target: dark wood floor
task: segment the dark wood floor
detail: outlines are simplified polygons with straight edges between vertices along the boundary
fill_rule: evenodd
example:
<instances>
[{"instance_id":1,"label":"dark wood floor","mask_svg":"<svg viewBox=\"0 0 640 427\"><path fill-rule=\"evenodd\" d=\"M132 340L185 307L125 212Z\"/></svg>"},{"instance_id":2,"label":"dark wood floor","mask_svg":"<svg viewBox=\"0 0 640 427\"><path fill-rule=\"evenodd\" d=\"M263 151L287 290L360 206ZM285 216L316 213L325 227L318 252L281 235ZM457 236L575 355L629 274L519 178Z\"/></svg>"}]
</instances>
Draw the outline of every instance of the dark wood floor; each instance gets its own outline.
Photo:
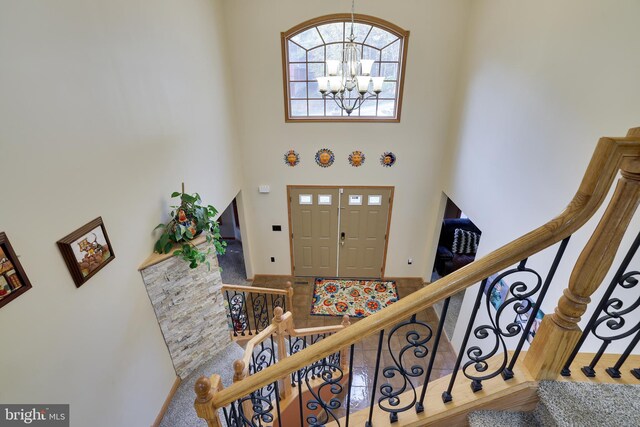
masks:
<instances>
[{"instance_id":1,"label":"dark wood floor","mask_svg":"<svg viewBox=\"0 0 640 427\"><path fill-rule=\"evenodd\" d=\"M342 321L340 317L319 316L310 314L313 295L314 279L308 278L258 277L254 281L254 286L285 289L287 281L291 281L294 288L293 308L294 324L298 328L338 325ZM379 333L373 333L355 344L352 387L351 388L351 411L358 410L370 406L371 397L371 387L375 375ZM403 387L404 379L397 374L390 378L386 378L382 375L384 368L395 366L394 355L396 359L400 352L408 343L406 334L411 330L417 330L423 337L429 333L426 327L414 325L403 327L394 332L389 339L389 331L385 331L379 371L378 384L389 383L395 388ZM423 384L424 378L438 324L438 317L432 307L417 315L417 320L427 324L431 328L433 336L426 344L429 351L425 357L417 357L412 350L406 352L401 361L406 371L415 365L421 367L425 372L411 380L414 386ZM454 366L456 356L447 337L444 333L441 339L431 375L431 380L450 374ZM400 298L411 298L411 294L423 287L422 281L413 279L396 279L397 290ZM352 323L361 319L353 318ZM399 323L409 319L399 319Z\"/></svg>"}]
</instances>

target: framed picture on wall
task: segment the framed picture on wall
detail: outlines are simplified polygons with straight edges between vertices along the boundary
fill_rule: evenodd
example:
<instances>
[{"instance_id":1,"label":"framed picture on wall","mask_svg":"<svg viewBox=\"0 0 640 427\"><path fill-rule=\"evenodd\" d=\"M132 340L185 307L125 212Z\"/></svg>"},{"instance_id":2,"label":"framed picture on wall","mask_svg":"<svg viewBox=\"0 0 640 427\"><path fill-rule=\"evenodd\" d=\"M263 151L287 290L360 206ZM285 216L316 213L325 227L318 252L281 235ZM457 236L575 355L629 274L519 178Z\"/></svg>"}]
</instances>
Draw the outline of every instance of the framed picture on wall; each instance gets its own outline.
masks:
<instances>
[{"instance_id":1,"label":"framed picture on wall","mask_svg":"<svg viewBox=\"0 0 640 427\"><path fill-rule=\"evenodd\" d=\"M19 296L28 290L32 287L5 233L0 231L0 308Z\"/></svg>"},{"instance_id":2,"label":"framed picture on wall","mask_svg":"<svg viewBox=\"0 0 640 427\"><path fill-rule=\"evenodd\" d=\"M99 217L68 235L57 242L59 248L77 288L85 283L107 264L115 258L115 254L108 238L107 232L101 217Z\"/></svg>"}]
</instances>

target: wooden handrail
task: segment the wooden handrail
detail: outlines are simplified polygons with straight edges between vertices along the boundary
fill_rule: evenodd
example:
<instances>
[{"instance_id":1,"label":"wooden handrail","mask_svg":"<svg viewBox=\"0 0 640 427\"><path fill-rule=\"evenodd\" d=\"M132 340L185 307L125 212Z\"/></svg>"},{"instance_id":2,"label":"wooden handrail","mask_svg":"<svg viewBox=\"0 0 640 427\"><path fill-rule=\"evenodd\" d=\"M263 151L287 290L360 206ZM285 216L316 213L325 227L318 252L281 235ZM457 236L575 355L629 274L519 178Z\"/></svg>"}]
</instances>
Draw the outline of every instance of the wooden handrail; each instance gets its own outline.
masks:
<instances>
[{"instance_id":1,"label":"wooden handrail","mask_svg":"<svg viewBox=\"0 0 640 427\"><path fill-rule=\"evenodd\" d=\"M244 355L242 359L244 363L244 369L248 370L255 347L261 343L277 331L277 327L272 324L266 328L257 335L252 338L247 344L244 351Z\"/></svg>"},{"instance_id":2,"label":"wooden handrail","mask_svg":"<svg viewBox=\"0 0 640 427\"><path fill-rule=\"evenodd\" d=\"M276 289L260 287L249 286L237 285L229 285L223 284L221 287L221 291L236 291L250 293L265 293L270 294L287 295L289 290L283 289Z\"/></svg>"},{"instance_id":3,"label":"wooden handrail","mask_svg":"<svg viewBox=\"0 0 640 427\"><path fill-rule=\"evenodd\" d=\"M383 329L395 325L398 321L427 308L435 303L455 294L504 269L562 240L575 232L589 220L603 202L620 167L624 161L640 162L640 135L623 138L601 138L599 142L576 194L564 211L553 220L441 279L384 309L327 338L244 380L222 390L213 397L212 404L217 408L225 406L272 382L274 378L281 378L312 363Z\"/></svg>"},{"instance_id":4,"label":"wooden handrail","mask_svg":"<svg viewBox=\"0 0 640 427\"><path fill-rule=\"evenodd\" d=\"M334 325L332 326L315 327L309 328L293 329L290 333L290 335L296 337L300 337L330 333L334 333L342 330L346 327L342 325Z\"/></svg>"}]
</instances>

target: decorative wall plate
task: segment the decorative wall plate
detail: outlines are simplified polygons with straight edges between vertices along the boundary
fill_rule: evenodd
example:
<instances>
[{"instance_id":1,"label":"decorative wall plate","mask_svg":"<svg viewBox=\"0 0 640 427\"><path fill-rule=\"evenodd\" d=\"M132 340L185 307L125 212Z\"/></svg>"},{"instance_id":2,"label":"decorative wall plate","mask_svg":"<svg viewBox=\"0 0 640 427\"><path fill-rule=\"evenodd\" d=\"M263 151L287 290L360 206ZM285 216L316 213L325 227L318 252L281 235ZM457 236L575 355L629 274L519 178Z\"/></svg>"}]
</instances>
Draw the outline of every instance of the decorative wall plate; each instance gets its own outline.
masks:
<instances>
[{"instance_id":1,"label":"decorative wall plate","mask_svg":"<svg viewBox=\"0 0 640 427\"><path fill-rule=\"evenodd\" d=\"M354 167L358 167L362 165L365 161L365 156L363 152L361 151L356 150L351 153L348 158L350 165Z\"/></svg>"},{"instance_id":2,"label":"decorative wall plate","mask_svg":"<svg viewBox=\"0 0 640 427\"><path fill-rule=\"evenodd\" d=\"M316 163L320 166L324 168L331 166L334 162L335 158L334 153L330 150L326 148L318 150L315 156Z\"/></svg>"},{"instance_id":3,"label":"decorative wall plate","mask_svg":"<svg viewBox=\"0 0 640 427\"><path fill-rule=\"evenodd\" d=\"M381 157L380 160L381 165L385 167L390 167L394 165L396 161L396 157L394 153L390 152L384 152Z\"/></svg>"},{"instance_id":4,"label":"decorative wall plate","mask_svg":"<svg viewBox=\"0 0 640 427\"><path fill-rule=\"evenodd\" d=\"M293 167L299 164L300 162L300 155L294 150L290 150L284 154L284 161L286 165Z\"/></svg>"}]
</instances>

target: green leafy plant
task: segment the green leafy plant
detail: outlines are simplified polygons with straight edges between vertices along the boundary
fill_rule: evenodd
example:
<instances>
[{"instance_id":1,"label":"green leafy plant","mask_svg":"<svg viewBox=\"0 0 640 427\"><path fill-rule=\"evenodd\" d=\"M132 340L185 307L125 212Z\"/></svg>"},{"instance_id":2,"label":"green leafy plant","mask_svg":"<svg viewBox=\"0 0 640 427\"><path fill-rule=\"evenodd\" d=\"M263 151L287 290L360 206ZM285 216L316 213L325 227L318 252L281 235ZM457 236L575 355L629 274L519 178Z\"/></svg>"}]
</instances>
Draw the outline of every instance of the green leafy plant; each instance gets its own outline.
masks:
<instances>
[{"instance_id":1,"label":"green leafy plant","mask_svg":"<svg viewBox=\"0 0 640 427\"><path fill-rule=\"evenodd\" d=\"M171 198L179 198L181 204L171 206L172 210L170 214L172 219L167 223L159 224L156 229L162 229L162 233L155 244L154 251L160 253L170 253L175 243L182 243L179 249L175 250L173 254L181 257L189 263L190 268L195 268L202 264L206 264L210 270L209 254L216 253L221 255L225 253L226 242L221 239L218 222L214 219L218 212L212 205L203 205L199 193L189 194L183 192L173 192ZM192 239L203 233L206 237L206 250L200 249L192 243Z\"/></svg>"}]
</instances>

